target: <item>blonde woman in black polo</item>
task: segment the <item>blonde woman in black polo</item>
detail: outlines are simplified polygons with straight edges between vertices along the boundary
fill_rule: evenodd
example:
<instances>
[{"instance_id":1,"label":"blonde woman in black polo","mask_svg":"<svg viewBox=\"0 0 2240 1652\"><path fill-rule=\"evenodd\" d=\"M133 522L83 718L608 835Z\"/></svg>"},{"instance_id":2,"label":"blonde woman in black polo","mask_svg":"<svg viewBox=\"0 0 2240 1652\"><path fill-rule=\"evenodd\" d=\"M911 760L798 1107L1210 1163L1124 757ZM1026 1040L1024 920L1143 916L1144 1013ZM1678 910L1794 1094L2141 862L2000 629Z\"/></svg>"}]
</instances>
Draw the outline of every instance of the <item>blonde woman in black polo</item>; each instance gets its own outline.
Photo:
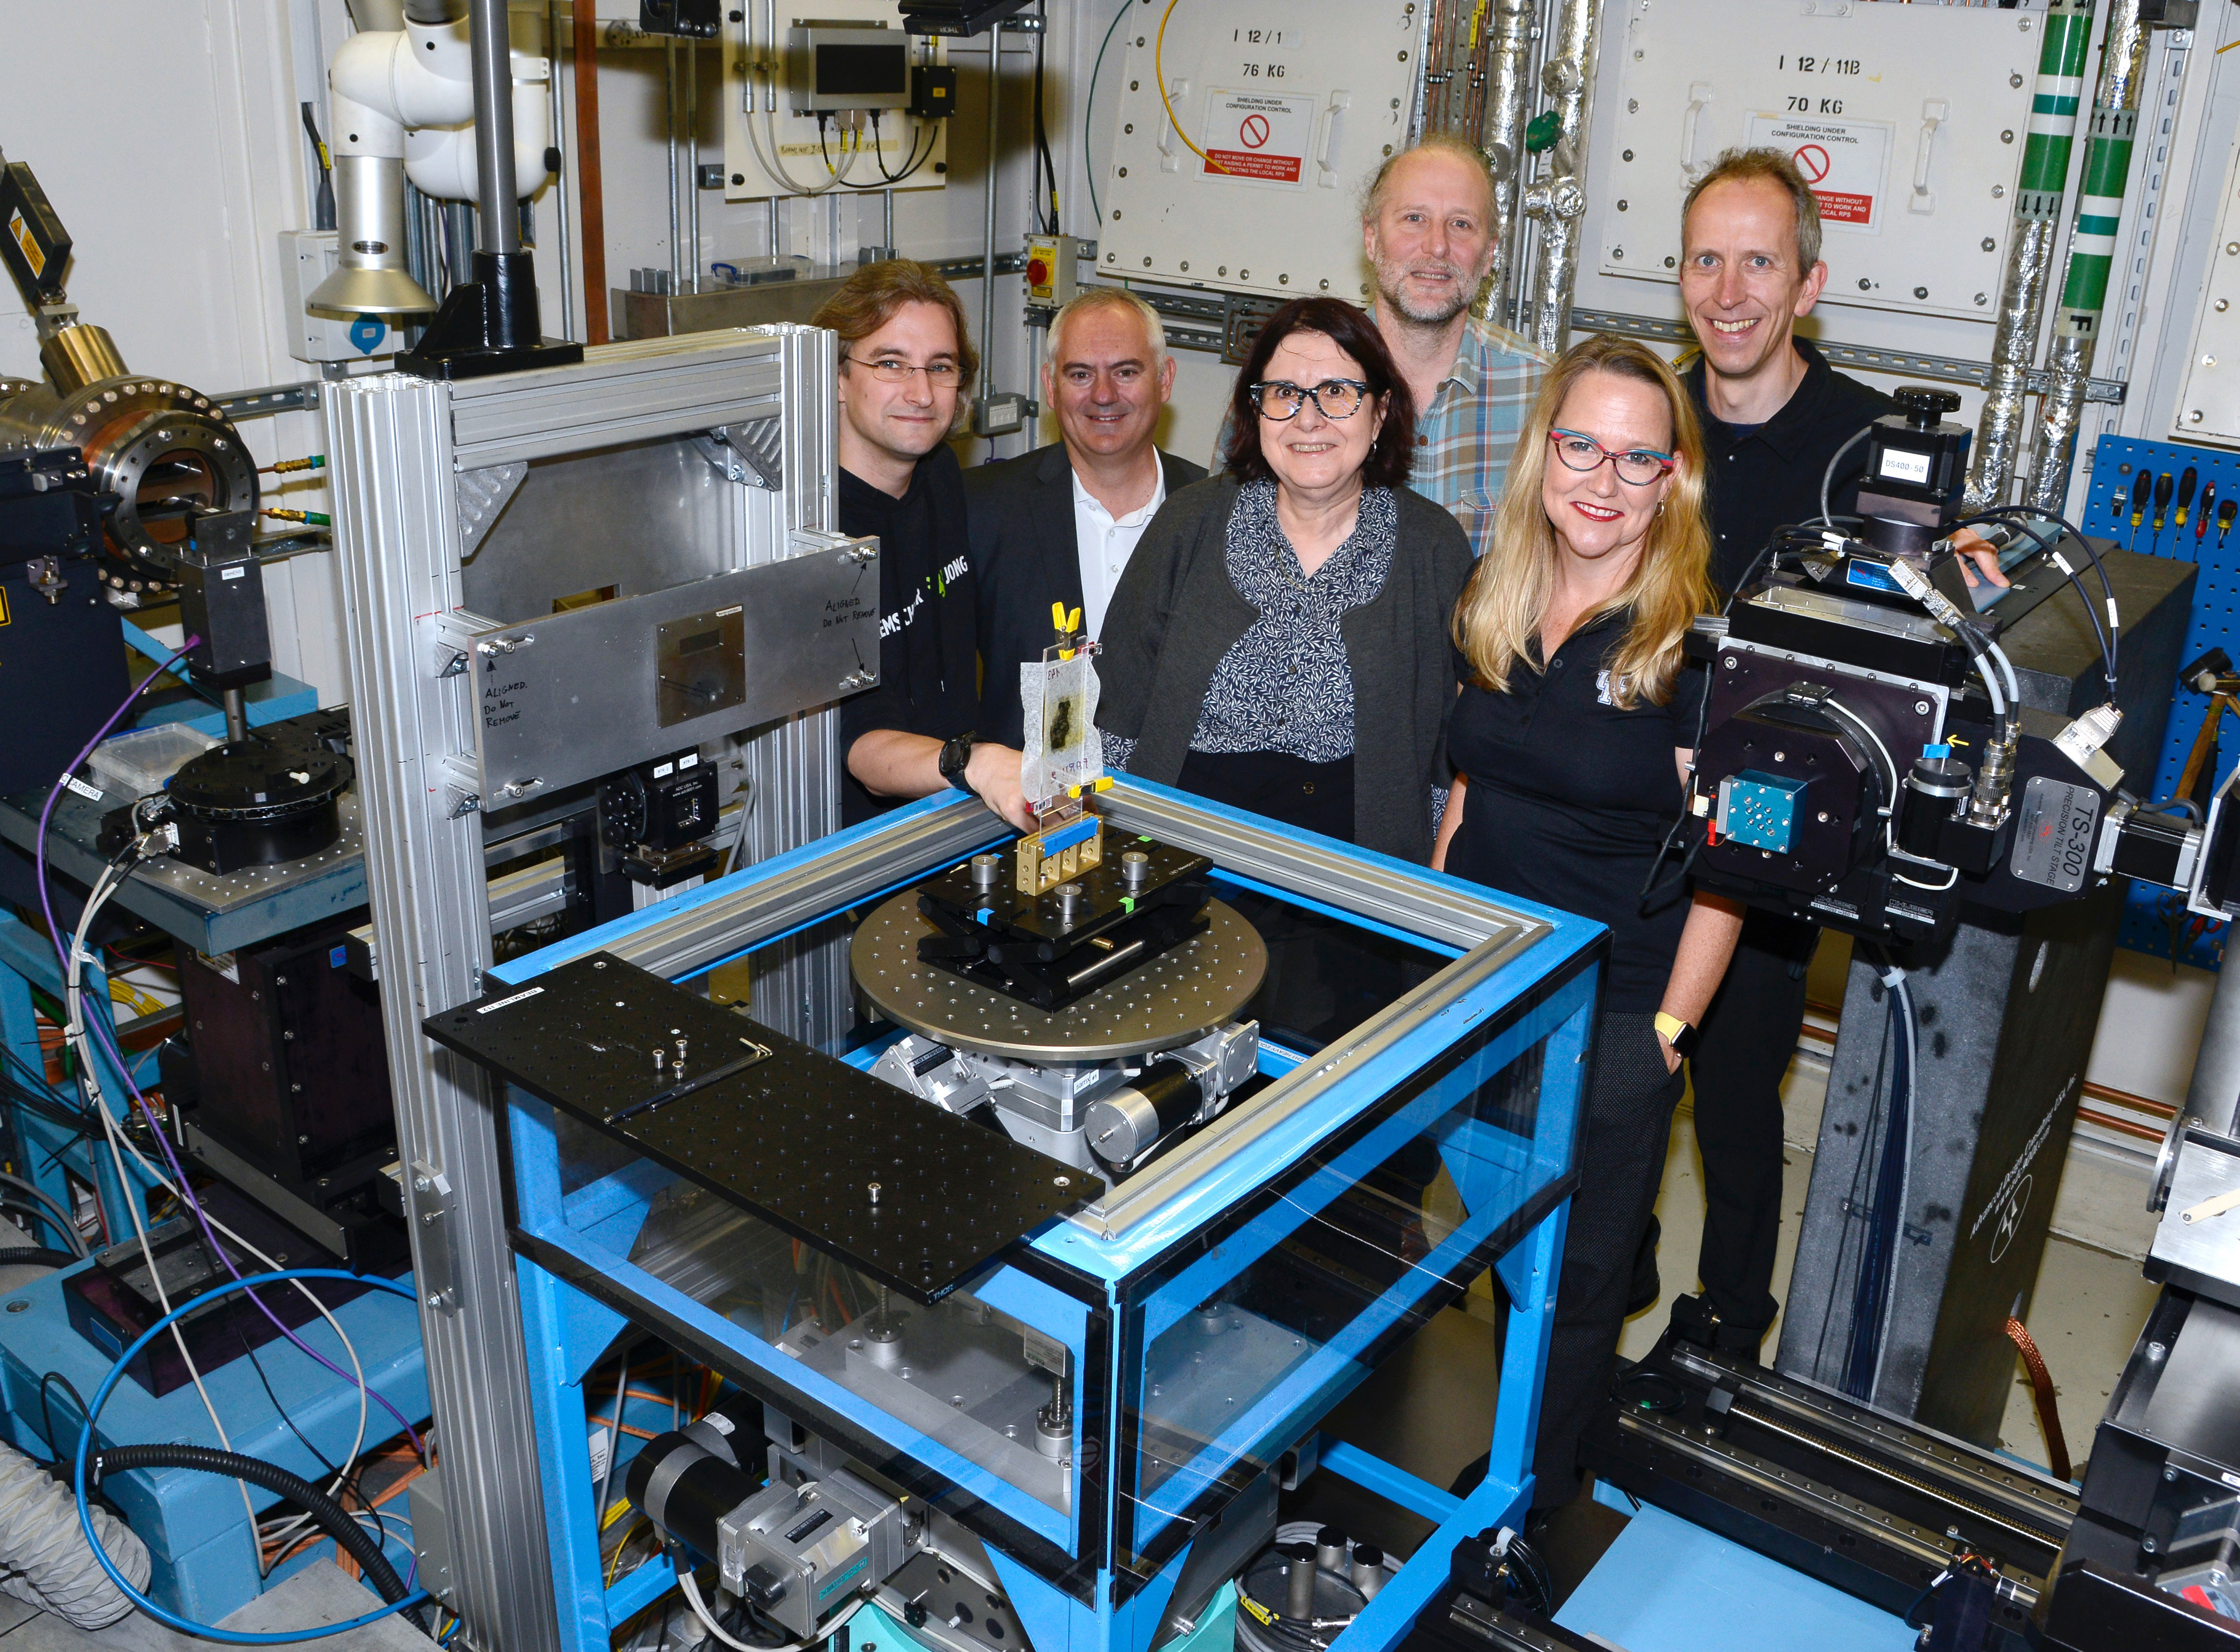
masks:
<instances>
[{"instance_id":1,"label":"blonde woman in black polo","mask_svg":"<svg viewBox=\"0 0 2240 1652\"><path fill-rule=\"evenodd\" d=\"M1711 605L1701 430L1682 384L1659 356L1631 340L1597 336L1574 346L1550 369L1519 443L1491 543L1457 606L1452 629L1463 679L1447 736L1456 776L1432 864L1452 874L1604 923L1612 934L1577 1156L1582 1181L1571 1204L1536 1458L1536 1507L1554 1507L1577 1495L1577 1437L1606 1391L1639 1245L1659 1186L1672 1113L1684 1085L1679 1066L1723 975L1741 924L1739 909L1673 881L1643 896L1660 847L1680 810L1703 689L1703 673L1684 664L1681 643L1692 619Z\"/></svg>"}]
</instances>

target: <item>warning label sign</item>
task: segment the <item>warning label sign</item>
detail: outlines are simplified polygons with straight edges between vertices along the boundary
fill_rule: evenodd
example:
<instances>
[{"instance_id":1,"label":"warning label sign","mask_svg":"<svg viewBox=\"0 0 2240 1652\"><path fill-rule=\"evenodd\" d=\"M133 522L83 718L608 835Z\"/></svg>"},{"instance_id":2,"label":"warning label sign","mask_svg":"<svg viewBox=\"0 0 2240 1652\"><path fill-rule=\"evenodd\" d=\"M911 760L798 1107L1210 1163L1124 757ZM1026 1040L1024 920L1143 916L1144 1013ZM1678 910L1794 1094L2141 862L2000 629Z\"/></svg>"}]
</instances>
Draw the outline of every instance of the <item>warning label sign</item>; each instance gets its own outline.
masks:
<instances>
[{"instance_id":1,"label":"warning label sign","mask_svg":"<svg viewBox=\"0 0 2240 1652\"><path fill-rule=\"evenodd\" d=\"M1208 176L1283 185L1298 185L1303 182L1307 155L1313 138L1317 100L1310 96L1294 96L1216 88L1210 92L1203 142L1208 163L1203 169Z\"/></svg>"},{"instance_id":2,"label":"warning label sign","mask_svg":"<svg viewBox=\"0 0 2240 1652\"><path fill-rule=\"evenodd\" d=\"M1747 141L1750 146L1774 147L1790 154L1815 194L1824 225L1873 231L1877 227L1891 138L1891 126L1879 122L1780 117L1758 113L1750 119Z\"/></svg>"}]
</instances>

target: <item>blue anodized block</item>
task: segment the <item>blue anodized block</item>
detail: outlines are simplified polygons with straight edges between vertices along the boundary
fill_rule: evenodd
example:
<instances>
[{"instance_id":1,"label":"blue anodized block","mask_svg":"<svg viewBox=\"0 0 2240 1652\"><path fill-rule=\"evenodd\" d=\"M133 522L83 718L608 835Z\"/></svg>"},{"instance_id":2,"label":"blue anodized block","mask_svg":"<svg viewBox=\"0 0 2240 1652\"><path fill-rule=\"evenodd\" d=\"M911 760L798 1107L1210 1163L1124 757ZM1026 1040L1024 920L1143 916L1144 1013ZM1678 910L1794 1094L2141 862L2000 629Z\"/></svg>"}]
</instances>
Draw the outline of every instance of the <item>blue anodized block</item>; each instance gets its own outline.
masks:
<instances>
[{"instance_id":1,"label":"blue anodized block","mask_svg":"<svg viewBox=\"0 0 2240 1652\"><path fill-rule=\"evenodd\" d=\"M1793 845L1798 798L1807 781L1747 769L1721 782L1717 823L1718 835L1737 843L1786 855Z\"/></svg>"}]
</instances>

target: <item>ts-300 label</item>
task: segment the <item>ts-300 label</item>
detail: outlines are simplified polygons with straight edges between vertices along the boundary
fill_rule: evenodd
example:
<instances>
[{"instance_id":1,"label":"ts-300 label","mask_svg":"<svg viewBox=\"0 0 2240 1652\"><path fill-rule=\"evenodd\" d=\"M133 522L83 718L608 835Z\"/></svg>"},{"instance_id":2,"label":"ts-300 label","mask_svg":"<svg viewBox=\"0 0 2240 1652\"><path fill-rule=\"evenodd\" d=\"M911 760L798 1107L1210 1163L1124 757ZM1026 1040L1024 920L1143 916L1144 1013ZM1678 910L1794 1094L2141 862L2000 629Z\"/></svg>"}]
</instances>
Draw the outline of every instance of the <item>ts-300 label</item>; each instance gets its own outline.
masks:
<instances>
[{"instance_id":1,"label":"ts-300 label","mask_svg":"<svg viewBox=\"0 0 2240 1652\"><path fill-rule=\"evenodd\" d=\"M2081 889L2090 870L2100 809L2100 795L2090 787L2039 775L2025 784L2010 858L2010 870L2017 878L2072 894Z\"/></svg>"}]
</instances>

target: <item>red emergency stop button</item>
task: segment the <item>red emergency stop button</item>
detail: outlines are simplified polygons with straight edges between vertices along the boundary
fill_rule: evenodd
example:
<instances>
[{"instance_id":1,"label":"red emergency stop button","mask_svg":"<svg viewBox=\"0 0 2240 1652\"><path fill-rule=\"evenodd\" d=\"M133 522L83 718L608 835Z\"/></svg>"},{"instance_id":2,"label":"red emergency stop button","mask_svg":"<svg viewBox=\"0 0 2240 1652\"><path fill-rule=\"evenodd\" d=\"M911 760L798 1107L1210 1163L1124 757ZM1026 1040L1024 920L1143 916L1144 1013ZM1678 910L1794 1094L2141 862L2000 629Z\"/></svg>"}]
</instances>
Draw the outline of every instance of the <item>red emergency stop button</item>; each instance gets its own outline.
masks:
<instances>
[{"instance_id":1,"label":"red emergency stop button","mask_svg":"<svg viewBox=\"0 0 2240 1652\"><path fill-rule=\"evenodd\" d=\"M1045 259L1038 256L1029 259L1025 271L1030 285L1035 288L1043 288L1050 285L1052 273L1050 266Z\"/></svg>"}]
</instances>

